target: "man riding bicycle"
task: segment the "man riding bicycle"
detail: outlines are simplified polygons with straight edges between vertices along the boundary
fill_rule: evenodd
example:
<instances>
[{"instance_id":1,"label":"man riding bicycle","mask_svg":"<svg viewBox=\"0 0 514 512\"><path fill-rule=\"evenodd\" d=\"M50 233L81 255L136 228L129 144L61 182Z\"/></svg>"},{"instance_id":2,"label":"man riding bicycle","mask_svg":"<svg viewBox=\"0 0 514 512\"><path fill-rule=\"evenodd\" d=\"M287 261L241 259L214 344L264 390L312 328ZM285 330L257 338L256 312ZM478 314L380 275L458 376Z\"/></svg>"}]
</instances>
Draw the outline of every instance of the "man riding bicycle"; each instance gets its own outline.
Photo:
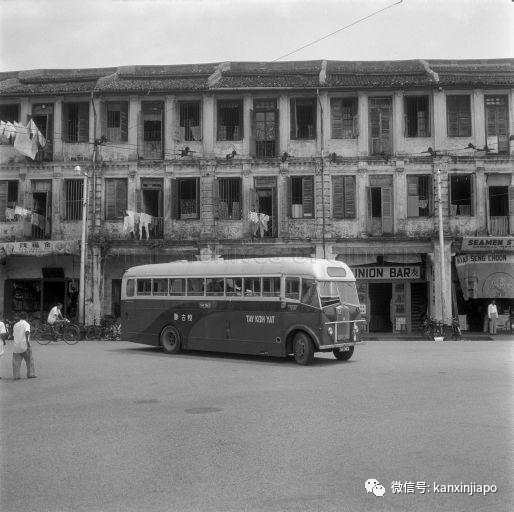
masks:
<instances>
[{"instance_id":1,"label":"man riding bicycle","mask_svg":"<svg viewBox=\"0 0 514 512\"><path fill-rule=\"evenodd\" d=\"M64 324L70 322L63 317L61 310L63 305L59 301L50 311L47 319L47 323L58 329Z\"/></svg>"}]
</instances>

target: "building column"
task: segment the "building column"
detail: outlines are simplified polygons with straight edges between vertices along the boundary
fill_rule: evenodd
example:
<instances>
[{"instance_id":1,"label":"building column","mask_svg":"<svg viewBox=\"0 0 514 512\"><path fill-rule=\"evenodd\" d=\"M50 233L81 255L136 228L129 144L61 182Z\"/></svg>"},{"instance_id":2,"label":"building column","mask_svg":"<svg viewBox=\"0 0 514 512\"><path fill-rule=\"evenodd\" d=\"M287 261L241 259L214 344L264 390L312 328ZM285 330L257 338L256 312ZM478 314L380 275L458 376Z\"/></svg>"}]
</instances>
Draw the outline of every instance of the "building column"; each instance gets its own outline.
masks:
<instances>
[{"instance_id":1,"label":"building column","mask_svg":"<svg viewBox=\"0 0 514 512\"><path fill-rule=\"evenodd\" d=\"M130 96L129 99L128 126L128 141L129 153L128 160L135 160L139 151L138 144L138 135L140 127L139 119L139 115L141 106L139 99L135 96Z\"/></svg>"},{"instance_id":2,"label":"building column","mask_svg":"<svg viewBox=\"0 0 514 512\"><path fill-rule=\"evenodd\" d=\"M290 112L289 113L290 104L288 98L284 95L280 95L278 99L279 121L279 148L278 155L285 153L283 152L288 152L288 146L290 134L289 124L289 120Z\"/></svg>"},{"instance_id":3,"label":"building column","mask_svg":"<svg viewBox=\"0 0 514 512\"><path fill-rule=\"evenodd\" d=\"M404 125L404 121L403 95L402 91L395 91L393 95L392 103L393 115L392 121L393 123L393 154L400 152L405 152Z\"/></svg>"},{"instance_id":4,"label":"building column","mask_svg":"<svg viewBox=\"0 0 514 512\"><path fill-rule=\"evenodd\" d=\"M439 150L444 149L447 135L446 108L446 99L444 91L434 91L433 102L433 136L434 150Z\"/></svg>"},{"instance_id":5,"label":"building column","mask_svg":"<svg viewBox=\"0 0 514 512\"><path fill-rule=\"evenodd\" d=\"M485 113L484 94L482 90L474 90L471 99L472 103L471 107L472 111L472 132L475 145L479 147L486 145L485 118Z\"/></svg>"},{"instance_id":6,"label":"building column","mask_svg":"<svg viewBox=\"0 0 514 512\"><path fill-rule=\"evenodd\" d=\"M215 101L213 95L203 95L202 112L202 133L203 151L207 154L212 154L214 151L214 142L216 137L215 120Z\"/></svg>"},{"instance_id":7,"label":"building column","mask_svg":"<svg viewBox=\"0 0 514 512\"><path fill-rule=\"evenodd\" d=\"M64 135L63 130L62 113L63 97L55 98L54 108L53 123L53 161L63 161L63 141Z\"/></svg>"},{"instance_id":8,"label":"building column","mask_svg":"<svg viewBox=\"0 0 514 512\"><path fill-rule=\"evenodd\" d=\"M242 150L242 154L246 156L250 154L250 141L252 133L252 125L251 112L253 109L253 95L246 94L243 98L243 131Z\"/></svg>"},{"instance_id":9,"label":"building column","mask_svg":"<svg viewBox=\"0 0 514 512\"><path fill-rule=\"evenodd\" d=\"M369 147L368 124L368 98L365 93L359 92L358 95L358 117L359 133L357 143L358 156L369 156Z\"/></svg>"},{"instance_id":10,"label":"building column","mask_svg":"<svg viewBox=\"0 0 514 512\"><path fill-rule=\"evenodd\" d=\"M164 138L163 142L164 146L164 160L170 160L175 151L175 140L178 140L178 126L179 122L176 104L176 99L174 95L169 95L165 97L164 110Z\"/></svg>"}]
</instances>

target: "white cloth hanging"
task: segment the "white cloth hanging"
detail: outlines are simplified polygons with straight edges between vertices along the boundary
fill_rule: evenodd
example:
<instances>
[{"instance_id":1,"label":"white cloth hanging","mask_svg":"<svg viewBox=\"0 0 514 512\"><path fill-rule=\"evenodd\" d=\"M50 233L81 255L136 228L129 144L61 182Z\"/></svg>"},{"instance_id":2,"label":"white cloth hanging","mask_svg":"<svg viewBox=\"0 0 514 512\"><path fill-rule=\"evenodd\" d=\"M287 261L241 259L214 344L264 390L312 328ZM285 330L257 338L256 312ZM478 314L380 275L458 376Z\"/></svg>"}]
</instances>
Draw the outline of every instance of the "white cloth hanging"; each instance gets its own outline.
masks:
<instances>
[{"instance_id":1,"label":"white cloth hanging","mask_svg":"<svg viewBox=\"0 0 514 512\"><path fill-rule=\"evenodd\" d=\"M142 239L142 231L144 226L145 228L146 234L146 238L149 239L149 226L152 222L154 217L150 215L145 213L140 213L139 216L139 227L140 239Z\"/></svg>"},{"instance_id":2,"label":"white cloth hanging","mask_svg":"<svg viewBox=\"0 0 514 512\"><path fill-rule=\"evenodd\" d=\"M131 233L134 237L135 235L135 230L136 212L131 211L127 210L126 213L127 214L124 218L124 227L123 229L126 234L130 234Z\"/></svg>"}]
</instances>

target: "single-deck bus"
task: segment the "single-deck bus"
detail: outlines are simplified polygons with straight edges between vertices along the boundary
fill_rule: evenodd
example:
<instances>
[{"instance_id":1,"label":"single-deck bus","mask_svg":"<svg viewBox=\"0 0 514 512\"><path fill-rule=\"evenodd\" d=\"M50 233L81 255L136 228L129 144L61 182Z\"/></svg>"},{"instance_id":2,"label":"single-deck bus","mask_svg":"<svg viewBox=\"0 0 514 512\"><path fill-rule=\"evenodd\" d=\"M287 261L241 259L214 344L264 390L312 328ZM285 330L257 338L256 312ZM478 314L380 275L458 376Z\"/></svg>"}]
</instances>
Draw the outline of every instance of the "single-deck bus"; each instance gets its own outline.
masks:
<instances>
[{"instance_id":1,"label":"single-deck bus","mask_svg":"<svg viewBox=\"0 0 514 512\"><path fill-rule=\"evenodd\" d=\"M292 258L258 258L241 260L184 261L137 266L127 270L123 275L121 298L122 340L162 347L166 353L176 353L183 349L286 357L292 353L299 364L311 364L315 352L332 352L338 360L348 360L353 354L355 345L360 342L359 330L360 310L354 275L348 266L342 262L320 259Z\"/></svg>"}]
</instances>

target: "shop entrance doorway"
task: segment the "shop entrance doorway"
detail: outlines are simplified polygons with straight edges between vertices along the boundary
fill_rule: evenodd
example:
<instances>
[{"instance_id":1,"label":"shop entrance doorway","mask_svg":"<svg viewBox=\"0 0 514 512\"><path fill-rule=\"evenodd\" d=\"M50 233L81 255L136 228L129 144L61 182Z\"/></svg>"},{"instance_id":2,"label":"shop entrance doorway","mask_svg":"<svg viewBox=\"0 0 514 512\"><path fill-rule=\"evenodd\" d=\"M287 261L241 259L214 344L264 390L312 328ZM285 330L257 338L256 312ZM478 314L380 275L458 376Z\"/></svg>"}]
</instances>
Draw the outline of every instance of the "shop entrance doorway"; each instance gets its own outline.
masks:
<instances>
[{"instance_id":1,"label":"shop entrance doorway","mask_svg":"<svg viewBox=\"0 0 514 512\"><path fill-rule=\"evenodd\" d=\"M65 279L59 280L43 279L43 294L42 313L45 320L51 308L59 302L63 303L63 310L62 308L63 315L67 316L67 301L65 300L66 296L66 283Z\"/></svg>"},{"instance_id":2,"label":"shop entrance doorway","mask_svg":"<svg viewBox=\"0 0 514 512\"><path fill-rule=\"evenodd\" d=\"M369 325L369 332L392 332L393 326L391 318L392 283L369 283L369 300L370 304Z\"/></svg>"}]
</instances>

